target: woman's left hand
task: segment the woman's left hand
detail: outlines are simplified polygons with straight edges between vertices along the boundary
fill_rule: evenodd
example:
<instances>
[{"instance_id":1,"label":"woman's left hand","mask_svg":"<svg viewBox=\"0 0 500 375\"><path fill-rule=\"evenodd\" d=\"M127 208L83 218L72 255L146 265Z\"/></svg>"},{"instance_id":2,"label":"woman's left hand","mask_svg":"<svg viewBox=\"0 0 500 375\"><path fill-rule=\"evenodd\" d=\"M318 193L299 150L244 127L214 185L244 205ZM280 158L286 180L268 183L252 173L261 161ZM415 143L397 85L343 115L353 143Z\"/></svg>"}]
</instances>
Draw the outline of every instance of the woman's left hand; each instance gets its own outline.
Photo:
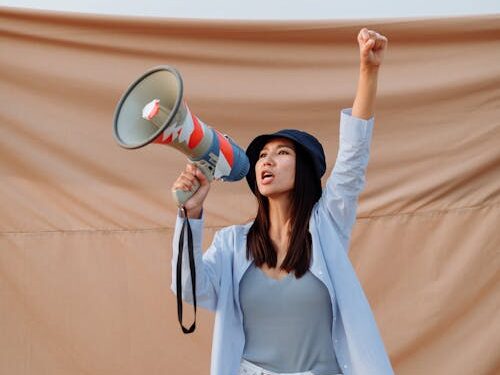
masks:
<instances>
[{"instance_id":1,"label":"woman's left hand","mask_svg":"<svg viewBox=\"0 0 500 375\"><path fill-rule=\"evenodd\" d=\"M368 69L378 69L382 63L386 49L387 49L388 39L384 36L372 30L368 30L366 27L360 30L357 38L360 51L360 60L361 68Z\"/></svg>"}]
</instances>

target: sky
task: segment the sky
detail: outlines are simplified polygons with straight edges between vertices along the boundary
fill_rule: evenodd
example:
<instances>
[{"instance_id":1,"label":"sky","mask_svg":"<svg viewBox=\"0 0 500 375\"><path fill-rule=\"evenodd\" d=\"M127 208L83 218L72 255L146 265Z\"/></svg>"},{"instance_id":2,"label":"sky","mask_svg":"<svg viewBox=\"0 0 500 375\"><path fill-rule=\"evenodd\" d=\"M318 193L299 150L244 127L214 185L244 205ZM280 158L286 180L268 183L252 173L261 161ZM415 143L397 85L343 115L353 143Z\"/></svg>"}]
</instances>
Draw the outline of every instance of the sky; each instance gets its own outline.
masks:
<instances>
[{"instance_id":1,"label":"sky","mask_svg":"<svg viewBox=\"0 0 500 375\"><path fill-rule=\"evenodd\" d=\"M0 6L25 7L39 9L78 12L141 16L188 18L270 20L283 19L295 20L304 19L359 19L415 17L439 17L486 14L500 14L500 0L415 0L411 1L397 0L347 0L342 1L334 0L175 0L88 0L82 1L60 0L0 0Z\"/></svg>"}]
</instances>

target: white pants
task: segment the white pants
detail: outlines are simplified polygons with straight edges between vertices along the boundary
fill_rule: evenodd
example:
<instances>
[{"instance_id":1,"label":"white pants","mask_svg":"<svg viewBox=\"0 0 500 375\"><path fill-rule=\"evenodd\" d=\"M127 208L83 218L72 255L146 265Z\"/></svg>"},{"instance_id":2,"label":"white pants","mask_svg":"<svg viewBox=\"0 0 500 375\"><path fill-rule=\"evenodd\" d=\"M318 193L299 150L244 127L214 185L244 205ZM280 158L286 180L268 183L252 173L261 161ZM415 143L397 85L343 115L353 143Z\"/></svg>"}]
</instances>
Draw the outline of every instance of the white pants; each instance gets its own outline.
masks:
<instances>
[{"instance_id":1,"label":"white pants","mask_svg":"<svg viewBox=\"0 0 500 375\"><path fill-rule=\"evenodd\" d=\"M244 359L242 359L240 366L239 375L315 375L309 371L304 372L286 373L278 373L266 370ZM341 374L331 374L334 375L343 375Z\"/></svg>"}]
</instances>

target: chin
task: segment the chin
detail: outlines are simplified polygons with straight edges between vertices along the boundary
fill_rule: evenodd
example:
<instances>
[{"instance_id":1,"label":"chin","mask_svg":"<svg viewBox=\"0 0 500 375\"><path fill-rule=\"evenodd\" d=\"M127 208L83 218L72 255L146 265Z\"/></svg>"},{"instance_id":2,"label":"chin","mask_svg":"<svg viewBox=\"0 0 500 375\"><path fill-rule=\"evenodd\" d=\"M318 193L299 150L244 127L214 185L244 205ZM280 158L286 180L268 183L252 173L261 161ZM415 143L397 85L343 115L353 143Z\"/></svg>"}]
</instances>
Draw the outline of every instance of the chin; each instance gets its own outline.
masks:
<instances>
[{"instance_id":1,"label":"chin","mask_svg":"<svg viewBox=\"0 0 500 375\"><path fill-rule=\"evenodd\" d=\"M269 193L268 189L263 188L265 189L259 187L258 189L260 194L265 197L269 197L268 196L270 192Z\"/></svg>"},{"instance_id":2,"label":"chin","mask_svg":"<svg viewBox=\"0 0 500 375\"><path fill-rule=\"evenodd\" d=\"M290 193L290 190L285 190L277 189L273 187L269 186L260 186L258 188L261 195L267 198L276 198L281 195Z\"/></svg>"}]
</instances>

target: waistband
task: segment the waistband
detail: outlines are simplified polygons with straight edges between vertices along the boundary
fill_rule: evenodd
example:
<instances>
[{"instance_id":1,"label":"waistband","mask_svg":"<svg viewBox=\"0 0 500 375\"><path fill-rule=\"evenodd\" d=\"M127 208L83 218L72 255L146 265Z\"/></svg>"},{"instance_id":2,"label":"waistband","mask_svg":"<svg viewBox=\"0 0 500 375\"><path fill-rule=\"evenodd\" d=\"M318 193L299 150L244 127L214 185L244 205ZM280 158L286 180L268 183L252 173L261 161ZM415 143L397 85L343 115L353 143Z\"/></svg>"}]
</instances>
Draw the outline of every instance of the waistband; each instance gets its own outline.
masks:
<instances>
[{"instance_id":1,"label":"waistband","mask_svg":"<svg viewBox=\"0 0 500 375\"><path fill-rule=\"evenodd\" d=\"M270 371L260 367L242 358L241 362L239 375L315 375L309 371L304 372L284 373L279 373ZM343 375L341 374L331 374L334 375Z\"/></svg>"}]
</instances>

